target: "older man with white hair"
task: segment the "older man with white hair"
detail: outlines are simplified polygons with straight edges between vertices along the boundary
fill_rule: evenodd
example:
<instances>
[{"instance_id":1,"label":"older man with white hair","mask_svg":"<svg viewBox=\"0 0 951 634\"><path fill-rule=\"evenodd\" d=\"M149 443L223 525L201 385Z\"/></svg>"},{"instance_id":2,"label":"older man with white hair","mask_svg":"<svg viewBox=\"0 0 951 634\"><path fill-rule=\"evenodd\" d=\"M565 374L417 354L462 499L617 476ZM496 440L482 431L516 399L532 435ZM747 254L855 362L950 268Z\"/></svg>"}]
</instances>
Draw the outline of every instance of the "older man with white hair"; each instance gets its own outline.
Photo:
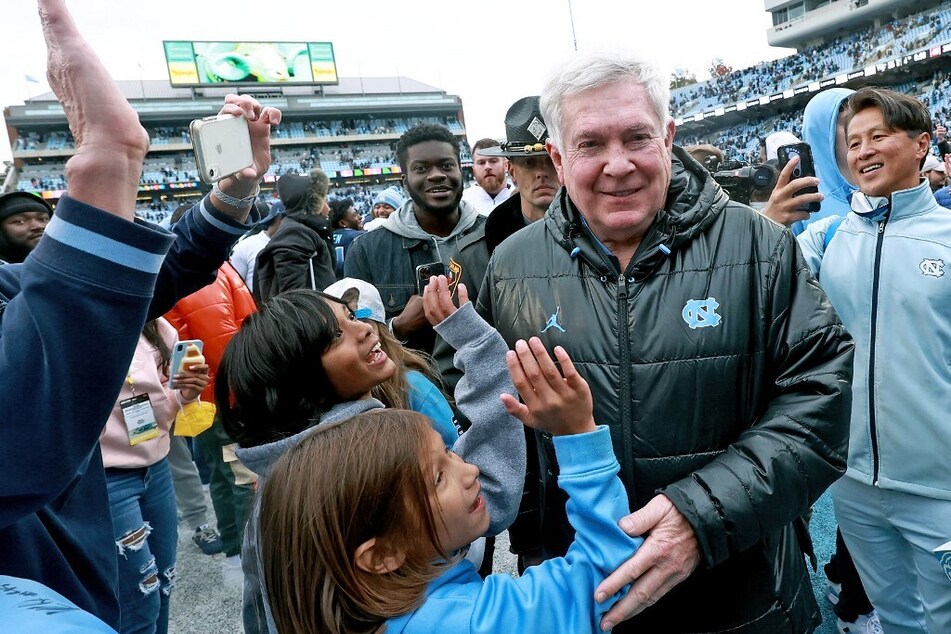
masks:
<instances>
[{"instance_id":1,"label":"older man with white hair","mask_svg":"<svg viewBox=\"0 0 951 634\"><path fill-rule=\"evenodd\" d=\"M547 347L564 346L593 390L596 421L609 426L633 514L619 520L626 532L647 536L643 547L596 589L599 602L633 582L626 595L603 617L602 628L636 632L809 633L821 621L804 560L812 548L801 515L844 470L850 403L852 342L805 265L790 233L744 206L731 201L702 166L673 144L675 127L668 111L668 78L649 65L620 57L586 56L564 64L543 91L540 108L551 130L547 148L563 185L544 218L512 236L494 251L479 298L480 312L493 322L519 356L529 354L524 339L537 338ZM543 488L537 538L544 558L563 554L572 538L554 478L558 471L550 438L538 435Z\"/></svg>"}]
</instances>

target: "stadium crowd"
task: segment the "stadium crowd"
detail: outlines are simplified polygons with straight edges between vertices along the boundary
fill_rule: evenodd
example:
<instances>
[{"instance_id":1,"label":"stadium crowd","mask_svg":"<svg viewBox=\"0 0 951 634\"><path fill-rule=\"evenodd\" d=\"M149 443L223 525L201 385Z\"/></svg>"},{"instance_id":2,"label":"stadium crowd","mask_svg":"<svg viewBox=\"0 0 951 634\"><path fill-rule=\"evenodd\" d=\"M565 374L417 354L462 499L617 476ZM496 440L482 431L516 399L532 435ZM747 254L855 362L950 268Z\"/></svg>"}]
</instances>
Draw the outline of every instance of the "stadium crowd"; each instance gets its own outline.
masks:
<instances>
[{"instance_id":1,"label":"stadium crowd","mask_svg":"<svg viewBox=\"0 0 951 634\"><path fill-rule=\"evenodd\" d=\"M8 632L169 632L181 530L203 558L219 556L221 584L241 600L245 633L368 632L710 632L759 634L951 632L950 364L951 140L947 138L951 74L940 69L919 83L816 90L802 111L752 119L707 138L677 135L673 112L816 79L933 43L951 16L947 1L925 13L836 39L822 47L674 93L657 67L622 55L584 54L556 69L539 96L521 97L504 112L505 139L466 143L453 118L290 122L249 95L226 95L220 111L248 119L253 165L215 181L210 191L185 203L166 193L137 204L142 187L198 179L192 162L156 154L153 146L188 141L181 128L144 128L59 0L39 0L50 80L74 134L25 135L20 149L73 147L66 165L48 164L0 198L0 535L0 622ZM838 524L832 560L817 562L810 536L810 513L829 498ZM321 144L302 149L272 142L298 136L398 135L397 141ZM341 183L331 173L399 165L400 183ZM506 530L518 575L492 569L496 539ZM731 159L763 165L767 179L718 170ZM34 191L65 189L55 208ZM820 562L828 585L815 594L812 574ZM475 183L468 187L461 166L471 161Z\"/></svg>"},{"instance_id":2,"label":"stadium crowd","mask_svg":"<svg viewBox=\"0 0 951 634\"><path fill-rule=\"evenodd\" d=\"M889 21L880 27L867 27L836 38L805 51L776 60L763 62L752 67L715 76L707 81L672 90L672 110L675 116L683 116L715 107L779 92L814 81L863 68L880 60L893 58L946 41L944 25L951 23L951 1L941 0L936 7L909 18Z\"/></svg>"}]
</instances>

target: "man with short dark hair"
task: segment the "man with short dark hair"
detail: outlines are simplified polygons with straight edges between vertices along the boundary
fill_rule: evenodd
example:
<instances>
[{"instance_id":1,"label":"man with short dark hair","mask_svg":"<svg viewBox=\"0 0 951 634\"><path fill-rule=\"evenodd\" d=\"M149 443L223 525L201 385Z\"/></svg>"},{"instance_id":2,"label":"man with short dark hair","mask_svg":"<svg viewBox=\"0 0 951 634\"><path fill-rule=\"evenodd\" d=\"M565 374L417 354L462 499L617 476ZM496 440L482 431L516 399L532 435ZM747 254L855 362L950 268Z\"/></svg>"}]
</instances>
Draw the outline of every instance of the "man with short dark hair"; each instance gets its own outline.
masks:
<instances>
[{"instance_id":1,"label":"man with short dark hair","mask_svg":"<svg viewBox=\"0 0 951 634\"><path fill-rule=\"evenodd\" d=\"M932 123L928 110L913 97L879 88L862 88L848 99L845 133L848 166L859 191L851 196L851 211L843 218L828 218L812 224L798 238L807 261L855 341L853 400L846 476L831 486L837 522L885 633L951 632L951 570L938 547L951 548L951 479L948 462L951 451L951 429L946 422L951 406L951 285L951 215L936 203L928 181L919 175L930 150Z\"/></svg>"},{"instance_id":2,"label":"man with short dark hair","mask_svg":"<svg viewBox=\"0 0 951 634\"><path fill-rule=\"evenodd\" d=\"M357 213L350 198L330 200L330 219L336 256L336 275L338 279L342 279L345 258L354 239L364 233L362 219Z\"/></svg>"},{"instance_id":3,"label":"man with short dark hair","mask_svg":"<svg viewBox=\"0 0 951 634\"><path fill-rule=\"evenodd\" d=\"M476 182L464 191L462 199L473 205L481 215L486 216L497 206L509 198L513 189L507 180L508 162L505 158L498 155L484 153L486 149L498 147L498 142L490 138L483 138L476 142L473 148L473 172Z\"/></svg>"},{"instance_id":4,"label":"man with short dark hair","mask_svg":"<svg viewBox=\"0 0 951 634\"><path fill-rule=\"evenodd\" d=\"M346 276L366 280L378 288L384 303L388 325L395 336L411 347L428 353L432 353L435 334L424 314L421 294L418 287L418 277L436 273L448 267L451 253L460 239L482 226L485 220L474 207L462 200L462 176L459 157L460 146L457 138L445 127L433 125L418 125L404 133L397 144L397 158L403 174L403 185L411 198L378 229L369 232L352 242L344 266Z\"/></svg>"},{"instance_id":5,"label":"man with short dark hair","mask_svg":"<svg viewBox=\"0 0 951 634\"><path fill-rule=\"evenodd\" d=\"M18 191L0 195L0 264L23 262L39 241L53 213L52 207L43 199L31 193Z\"/></svg>"}]
</instances>

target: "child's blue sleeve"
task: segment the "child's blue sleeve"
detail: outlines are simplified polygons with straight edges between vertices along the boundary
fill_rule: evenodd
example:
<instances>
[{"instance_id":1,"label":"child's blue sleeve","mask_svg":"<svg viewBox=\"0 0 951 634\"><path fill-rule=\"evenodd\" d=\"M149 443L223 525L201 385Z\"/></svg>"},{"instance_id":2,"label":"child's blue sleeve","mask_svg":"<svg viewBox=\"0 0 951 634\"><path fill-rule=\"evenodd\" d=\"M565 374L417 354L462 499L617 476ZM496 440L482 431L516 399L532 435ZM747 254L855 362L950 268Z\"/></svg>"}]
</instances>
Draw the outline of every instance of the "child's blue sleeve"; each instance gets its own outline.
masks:
<instances>
[{"instance_id":1,"label":"child's blue sleeve","mask_svg":"<svg viewBox=\"0 0 951 634\"><path fill-rule=\"evenodd\" d=\"M490 575L475 599L470 624L472 634L495 634L503 632L600 632L600 619L623 593L597 605L593 594L601 581L632 556L643 540L627 536L618 526L619 519L630 512L626 493L617 475L619 467L613 453L608 428L601 426L592 433L554 438L560 468L559 485L569 496L567 504L568 519L576 531L575 540L564 557L549 560L528 569L518 580L506 574Z\"/></svg>"}]
</instances>

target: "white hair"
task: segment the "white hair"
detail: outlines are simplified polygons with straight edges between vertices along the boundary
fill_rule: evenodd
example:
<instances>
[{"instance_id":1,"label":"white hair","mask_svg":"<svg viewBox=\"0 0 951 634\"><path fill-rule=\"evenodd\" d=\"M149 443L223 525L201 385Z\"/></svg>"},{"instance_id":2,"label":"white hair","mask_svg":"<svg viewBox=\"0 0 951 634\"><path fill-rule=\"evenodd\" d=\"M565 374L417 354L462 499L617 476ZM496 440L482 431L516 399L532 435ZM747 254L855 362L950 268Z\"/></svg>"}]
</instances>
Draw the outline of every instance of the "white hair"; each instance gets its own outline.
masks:
<instances>
[{"instance_id":1,"label":"white hair","mask_svg":"<svg viewBox=\"0 0 951 634\"><path fill-rule=\"evenodd\" d=\"M560 150L562 146L562 133L564 129L564 103L567 98L589 90L624 81L631 81L644 88L662 127L663 139L667 138L667 125L671 118L669 112L670 91L668 77L655 66L643 60L621 54L583 54L560 66L557 72L547 83L540 96L540 110L549 129L549 137L552 144Z\"/></svg>"}]
</instances>

